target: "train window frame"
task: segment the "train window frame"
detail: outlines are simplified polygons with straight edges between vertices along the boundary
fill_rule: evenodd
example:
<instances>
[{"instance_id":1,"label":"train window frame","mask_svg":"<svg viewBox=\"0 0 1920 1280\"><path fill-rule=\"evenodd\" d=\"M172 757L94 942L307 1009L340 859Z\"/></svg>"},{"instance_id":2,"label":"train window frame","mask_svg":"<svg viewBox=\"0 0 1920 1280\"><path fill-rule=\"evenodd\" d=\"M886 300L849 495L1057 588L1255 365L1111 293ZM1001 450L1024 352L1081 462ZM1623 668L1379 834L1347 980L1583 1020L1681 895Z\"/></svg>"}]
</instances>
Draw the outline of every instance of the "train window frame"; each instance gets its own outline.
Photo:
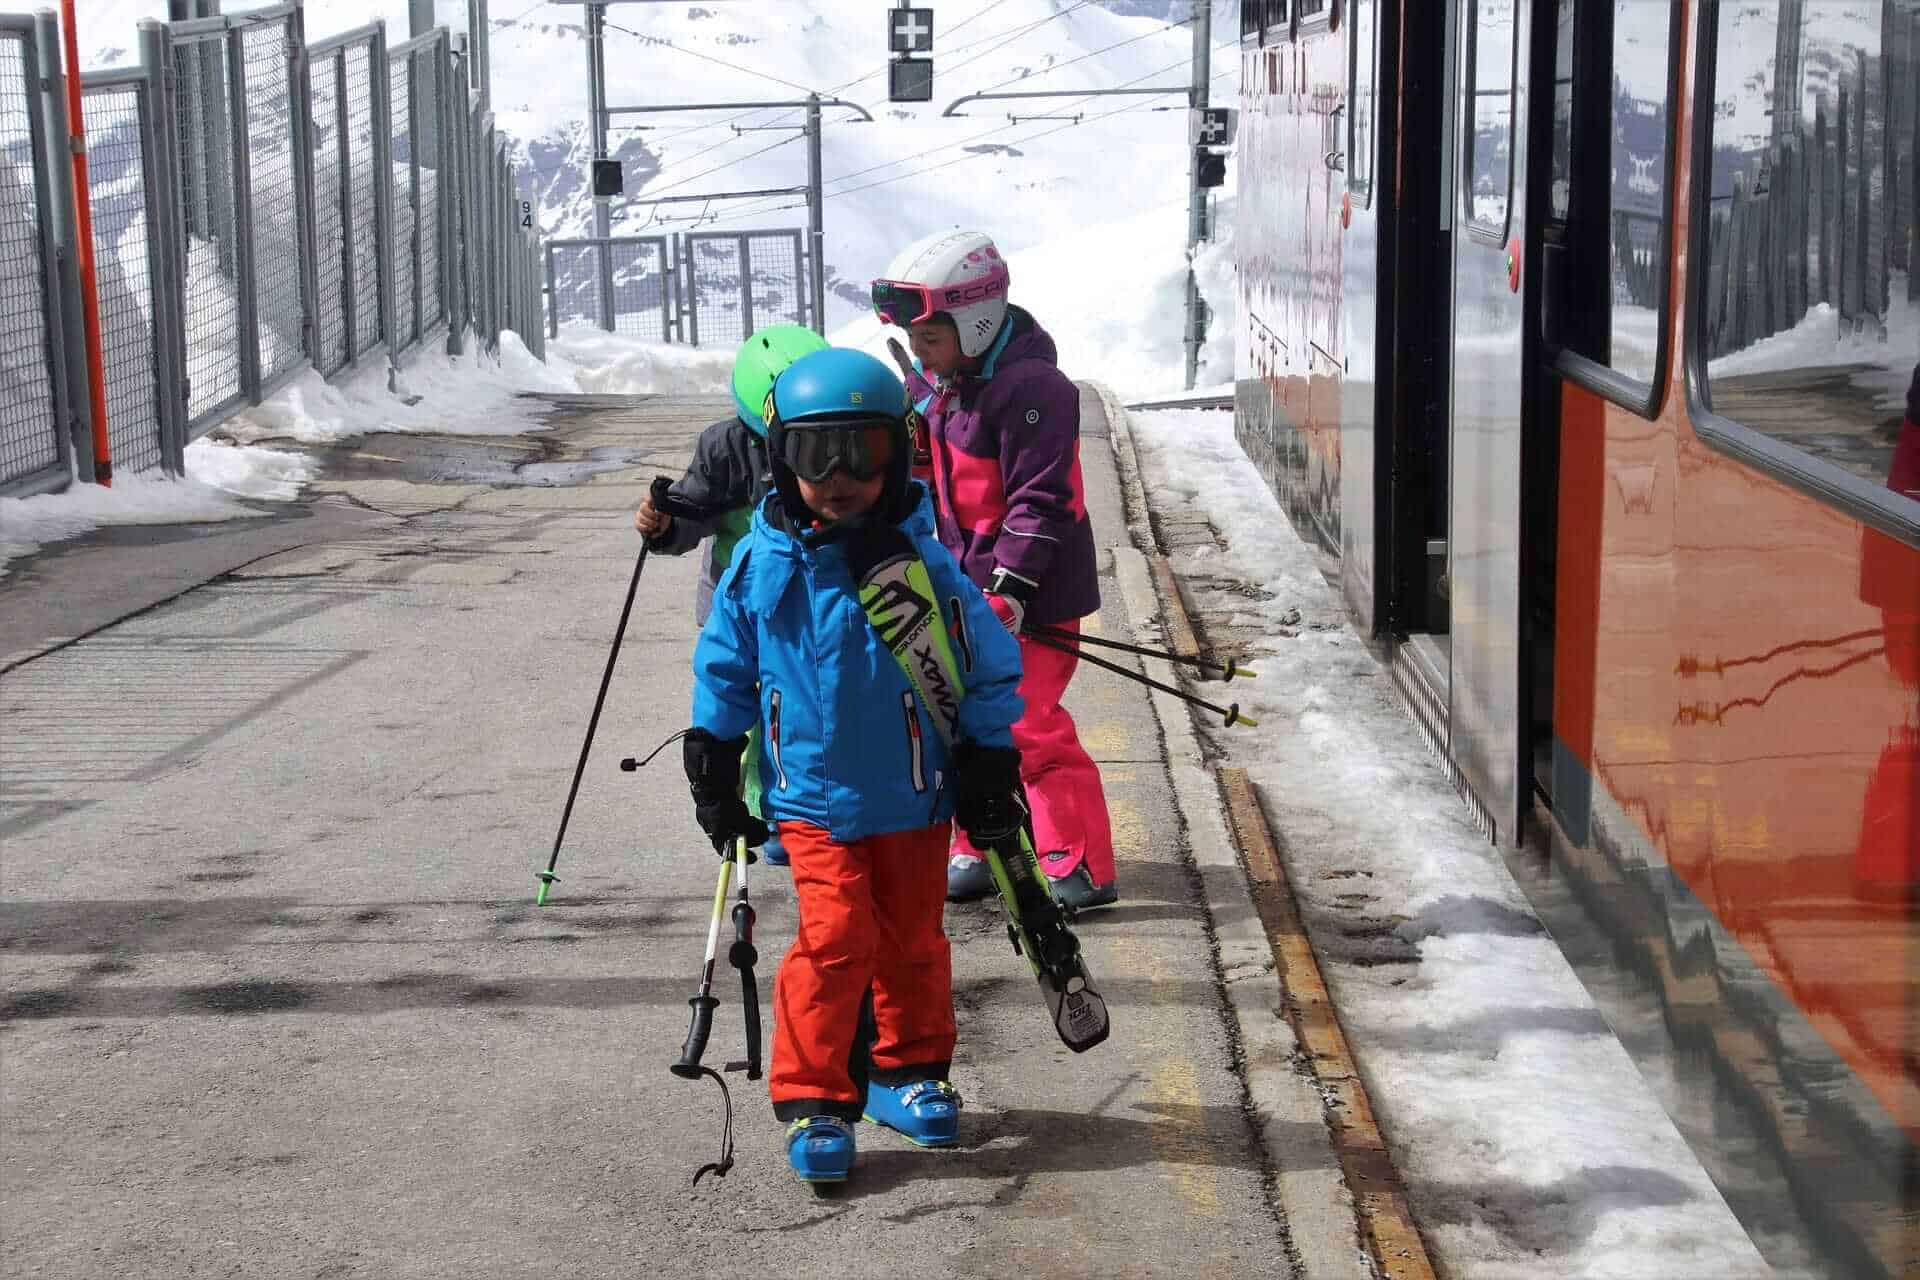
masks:
<instances>
[{"instance_id":1,"label":"train window frame","mask_svg":"<svg viewBox=\"0 0 1920 1280\"><path fill-rule=\"evenodd\" d=\"M1370 71L1367 96L1368 115L1373 133L1364 147L1359 145L1358 128L1360 101L1358 78L1360 63L1358 43L1361 24L1351 11L1347 16L1349 71L1346 140L1347 190L1363 209L1372 207L1378 139L1380 0L1351 0L1351 9L1366 5L1372 16L1370 27L1373 46L1368 59Z\"/></svg>"},{"instance_id":2,"label":"train window frame","mask_svg":"<svg viewBox=\"0 0 1920 1280\"><path fill-rule=\"evenodd\" d=\"M1256 46L1260 45L1262 37L1265 0L1240 0L1240 41L1244 45L1250 41Z\"/></svg>"},{"instance_id":3,"label":"train window frame","mask_svg":"<svg viewBox=\"0 0 1920 1280\"><path fill-rule=\"evenodd\" d=\"M1717 73L1717 33L1721 0L1701 0L1695 22L1696 74L1691 104L1688 255L1684 351L1686 406L1692 429L1704 444L1912 548L1920 550L1920 517L1913 512L1914 502L1853 473L1720 414L1712 408L1705 345L1708 272L1699 266L1709 261L1712 131Z\"/></svg>"},{"instance_id":4,"label":"train window frame","mask_svg":"<svg viewBox=\"0 0 1920 1280\"><path fill-rule=\"evenodd\" d=\"M1459 96L1462 117L1455 123L1461 139L1454 160L1460 171L1456 176L1461 218L1468 237L1486 244L1502 247L1507 243L1513 219L1515 154L1517 142L1516 83L1520 65L1519 35L1522 0L1514 0L1512 30L1510 34L1507 100L1508 138L1503 215L1497 227L1474 216L1471 172L1474 161L1474 127L1478 94L1479 10L1484 0L1469 0L1465 6L1465 26L1463 79L1468 92Z\"/></svg>"},{"instance_id":5,"label":"train window frame","mask_svg":"<svg viewBox=\"0 0 1920 1280\"><path fill-rule=\"evenodd\" d=\"M1338 24L1337 12L1341 0L1320 0L1322 7L1313 13L1300 13L1301 6L1312 0L1292 0L1294 39L1298 40L1308 35L1334 30Z\"/></svg>"},{"instance_id":6,"label":"train window frame","mask_svg":"<svg viewBox=\"0 0 1920 1280\"><path fill-rule=\"evenodd\" d=\"M1668 6L1669 56L1666 93L1668 112L1663 187L1664 210L1656 246L1659 260L1657 322L1653 379L1648 383L1624 373L1609 364L1563 345L1556 347L1554 370L1567 380L1649 421L1657 418L1664 405L1672 355L1672 271L1680 141L1678 122L1683 101L1681 82L1685 39L1680 0L1671 0ZM1581 88L1582 55L1576 26L1574 58L1575 98ZM1613 50L1606 51L1606 65L1612 66ZM1564 225L1570 219L1547 217ZM1570 202L1569 216L1579 212ZM1694 322L1689 313L1688 325L1690 333Z\"/></svg>"},{"instance_id":7,"label":"train window frame","mask_svg":"<svg viewBox=\"0 0 1920 1280\"><path fill-rule=\"evenodd\" d=\"M1295 18L1295 0L1258 0L1260 8L1259 44L1263 47L1290 41ZM1269 20L1276 6L1279 11L1278 19Z\"/></svg>"}]
</instances>

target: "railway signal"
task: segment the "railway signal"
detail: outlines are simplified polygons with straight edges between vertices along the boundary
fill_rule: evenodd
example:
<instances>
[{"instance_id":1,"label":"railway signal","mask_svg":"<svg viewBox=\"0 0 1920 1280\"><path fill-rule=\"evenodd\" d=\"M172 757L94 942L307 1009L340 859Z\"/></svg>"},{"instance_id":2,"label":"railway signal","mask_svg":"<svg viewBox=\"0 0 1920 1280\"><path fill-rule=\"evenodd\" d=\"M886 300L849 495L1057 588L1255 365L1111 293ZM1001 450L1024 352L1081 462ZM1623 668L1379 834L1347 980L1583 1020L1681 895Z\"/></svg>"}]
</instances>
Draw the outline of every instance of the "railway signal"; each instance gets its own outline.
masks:
<instances>
[{"instance_id":1,"label":"railway signal","mask_svg":"<svg viewBox=\"0 0 1920 1280\"><path fill-rule=\"evenodd\" d=\"M1197 147L1228 147L1232 144L1237 125L1237 111L1231 108L1206 107L1190 110L1190 141Z\"/></svg>"},{"instance_id":2,"label":"railway signal","mask_svg":"<svg viewBox=\"0 0 1920 1280\"><path fill-rule=\"evenodd\" d=\"M889 100L893 102L929 102L932 95L933 63L931 58L910 56L932 52L934 11L930 8L909 7L904 4L888 11L888 48L893 57L889 61Z\"/></svg>"}]
</instances>

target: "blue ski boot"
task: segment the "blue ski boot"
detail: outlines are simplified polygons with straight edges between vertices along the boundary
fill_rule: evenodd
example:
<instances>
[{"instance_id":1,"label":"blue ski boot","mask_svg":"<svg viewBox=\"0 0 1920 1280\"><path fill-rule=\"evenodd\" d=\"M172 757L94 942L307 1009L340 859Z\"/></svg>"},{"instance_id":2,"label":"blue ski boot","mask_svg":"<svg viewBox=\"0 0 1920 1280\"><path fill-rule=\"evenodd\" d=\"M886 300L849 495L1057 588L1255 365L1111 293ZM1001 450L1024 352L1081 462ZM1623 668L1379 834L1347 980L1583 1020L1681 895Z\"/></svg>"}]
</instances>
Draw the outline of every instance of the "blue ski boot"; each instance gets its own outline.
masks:
<instances>
[{"instance_id":1,"label":"blue ski boot","mask_svg":"<svg viewBox=\"0 0 1920 1280\"><path fill-rule=\"evenodd\" d=\"M855 1142L852 1127L845 1121L833 1116L817 1115L797 1120L787 1129L787 1144L790 1163L800 1179L810 1183L834 1183L846 1180L855 1156Z\"/></svg>"},{"instance_id":2,"label":"blue ski boot","mask_svg":"<svg viewBox=\"0 0 1920 1280\"><path fill-rule=\"evenodd\" d=\"M958 1138L958 1118L963 1102L952 1085L945 1081L922 1080L899 1086L889 1086L874 1082L869 1083L864 1119L894 1130L921 1147L938 1147L952 1145Z\"/></svg>"}]
</instances>

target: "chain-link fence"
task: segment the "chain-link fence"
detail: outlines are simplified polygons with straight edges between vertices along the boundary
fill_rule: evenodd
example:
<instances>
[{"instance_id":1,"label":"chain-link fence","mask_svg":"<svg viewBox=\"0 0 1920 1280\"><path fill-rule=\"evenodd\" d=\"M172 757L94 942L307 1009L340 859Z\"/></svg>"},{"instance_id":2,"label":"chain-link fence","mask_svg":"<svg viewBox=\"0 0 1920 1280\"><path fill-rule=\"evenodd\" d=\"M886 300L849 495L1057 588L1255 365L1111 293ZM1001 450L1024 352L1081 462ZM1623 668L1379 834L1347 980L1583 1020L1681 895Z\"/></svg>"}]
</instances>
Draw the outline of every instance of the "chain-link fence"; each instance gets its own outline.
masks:
<instances>
[{"instance_id":1,"label":"chain-link fence","mask_svg":"<svg viewBox=\"0 0 1920 1280\"><path fill-rule=\"evenodd\" d=\"M139 24L140 66L83 77L109 443L115 470L182 469L185 444L310 367L332 378L378 357L393 362L433 343L458 352L469 327L490 347L509 326L544 356L537 232L515 220L515 174L484 100L474 96L467 49L441 28L390 48L380 22L307 44L303 6L286 1L241 14ZM0 495L45 491L93 474L92 426L79 330L81 284L68 249L75 235L58 32L50 13L33 18L0 17L0 391Z\"/></svg>"},{"instance_id":2,"label":"chain-link fence","mask_svg":"<svg viewBox=\"0 0 1920 1280\"><path fill-rule=\"evenodd\" d=\"M654 340L702 345L735 345L756 330L775 323L810 324L802 232L794 229L743 232L704 232L657 236L591 237L548 242L546 260L548 334L556 336L563 324L583 321L607 330Z\"/></svg>"}]
</instances>

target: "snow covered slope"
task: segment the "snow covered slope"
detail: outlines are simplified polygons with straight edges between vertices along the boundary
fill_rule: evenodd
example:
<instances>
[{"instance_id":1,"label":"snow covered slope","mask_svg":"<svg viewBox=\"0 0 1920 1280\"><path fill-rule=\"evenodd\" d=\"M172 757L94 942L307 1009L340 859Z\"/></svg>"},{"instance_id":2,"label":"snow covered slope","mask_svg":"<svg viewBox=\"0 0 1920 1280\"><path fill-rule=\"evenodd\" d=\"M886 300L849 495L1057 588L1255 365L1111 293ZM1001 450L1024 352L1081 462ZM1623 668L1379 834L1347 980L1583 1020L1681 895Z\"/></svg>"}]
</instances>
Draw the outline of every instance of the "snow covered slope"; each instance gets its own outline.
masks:
<instances>
[{"instance_id":1,"label":"snow covered slope","mask_svg":"<svg viewBox=\"0 0 1920 1280\"><path fill-rule=\"evenodd\" d=\"M865 284L904 243L945 226L974 225L993 234L1020 269L1020 250L1070 241L1093 228L1130 219L1137 230L1076 287L1092 292L1131 287L1139 272L1180 256L1184 245L1187 127L1183 94L969 104L965 118L941 118L942 107L965 93L1187 85L1191 50L1187 0L953 0L937 8L935 96L931 104L896 106L886 103L884 8L877 0L783 0L775 6L736 0L687 2L610 9L607 57L612 105L796 99L815 89L868 107L875 123L854 123L856 112L829 109L823 142L830 331L865 312ZM548 235L577 235L591 229L591 201L583 191L587 155L585 49L581 7L530 0L491 0L494 103L498 121L512 136ZM799 124L799 111L733 112L626 119L614 135L615 152L627 162L629 193L660 194L798 186L806 179L805 141L797 130L738 132ZM616 232L804 226L805 210L797 196L726 204L615 208ZM88 67L124 64L134 59L136 21L165 14L166 0L87 0L80 33ZM408 34L406 0L308 0L306 25L315 37L383 17L396 40ZM1229 103L1237 92L1237 5L1214 0L1214 99ZM464 10L464 0L437 0L449 17Z\"/></svg>"}]
</instances>

